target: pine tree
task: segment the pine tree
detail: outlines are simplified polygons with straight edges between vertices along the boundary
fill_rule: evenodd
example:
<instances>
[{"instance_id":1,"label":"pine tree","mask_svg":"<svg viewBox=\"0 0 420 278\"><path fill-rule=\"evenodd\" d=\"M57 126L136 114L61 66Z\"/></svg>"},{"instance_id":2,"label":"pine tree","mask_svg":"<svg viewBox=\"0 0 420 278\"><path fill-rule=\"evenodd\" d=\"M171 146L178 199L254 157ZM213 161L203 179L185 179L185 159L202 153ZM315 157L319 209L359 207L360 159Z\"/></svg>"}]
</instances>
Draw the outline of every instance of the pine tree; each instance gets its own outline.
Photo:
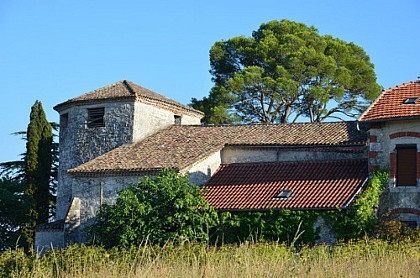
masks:
<instances>
[{"instance_id":1,"label":"pine tree","mask_svg":"<svg viewBox=\"0 0 420 278\"><path fill-rule=\"evenodd\" d=\"M34 243L34 225L48 222L49 212L50 190L50 182L52 159L53 138L51 125L47 120L40 101L36 101L31 109L30 120L27 130L26 154L24 161L24 173L25 194L30 203L30 207L28 211L29 220L23 231L23 236L28 244L31 245Z\"/></svg>"}]
</instances>

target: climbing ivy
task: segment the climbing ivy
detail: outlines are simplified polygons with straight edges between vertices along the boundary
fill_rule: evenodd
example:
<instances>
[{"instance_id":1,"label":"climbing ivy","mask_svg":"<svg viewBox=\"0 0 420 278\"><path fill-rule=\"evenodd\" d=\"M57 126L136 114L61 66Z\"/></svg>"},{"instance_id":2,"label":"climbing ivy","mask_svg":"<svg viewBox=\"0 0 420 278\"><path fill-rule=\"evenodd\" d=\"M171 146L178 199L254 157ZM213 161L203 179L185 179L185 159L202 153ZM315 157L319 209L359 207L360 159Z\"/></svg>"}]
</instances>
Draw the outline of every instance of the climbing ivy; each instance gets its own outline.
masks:
<instances>
[{"instance_id":1,"label":"climbing ivy","mask_svg":"<svg viewBox=\"0 0 420 278\"><path fill-rule=\"evenodd\" d=\"M164 243L170 241L176 242L181 238L195 241L210 242L214 244L269 241L280 241L291 245L312 244L319 238L319 228L313 228L319 217L323 217L337 238L346 240L372 234L376 218L375 211L378 206L380 196L388 182L388 173L378 171L374 173L363 193L357 196L351 207L344 209L338 209L331 211L274 210L257 212L251 211L215 212L203 198L198 188L189 184L188 178L169 170L164 170L157 177L141 179L138 185L134 185L120 192L115 206L104 206L99 214L94 225L89 229L92 236L92 240L107 247L115 246L126 247L132 245L137 245L146 240L151 243Z\"/></svg>"},{"instance_id":2,"label":"climbing ivy","mask_svg":"<svg viewBox=\"0 0 420 278\"><path fill-rule=\"evenodd\" d=\"M318 237L319 230L313 228L318 217L318 213L313 211L297 211L285 209L283 210L275 210L259 212L244 211L226 212L219 213L219 225L214 229L211 236L212 242L217 244L224 243L233 243L249 241L253 242L260 241L281 241L289 244L300 243L313 243Z\"/></svg>"},{"instance_id":3,"label":"climbing ivy","mask_svg":"<svg viewBox=\"0 0 420 278\"><path fill-rule=\"evenodd\" d=\"M337 238L346 240L354 238L359 238L368 235L372 235L375 223L377 219L376 214L376 210L379 204L379 199L388 182L388 173L383 171L375 171L372 176L367 186L361 194L356 197L356 199L351 207L347 209L339 209L327 212L322 215L332 229Z\"/></svg>"},{"instance_id":4,"label":"climbing ivy","mask_svg":"<svg viewBox=\"0 0 420 278\"><path fill-rule=\"evenodd\" d=\"M372 235L376 219L376 212L381 194L388 183L388 173L381 171L377 171L373 173L368 184L362 193L357 196L351 207L345 209L340 208L330 211L298 211L285 209L260 212L219 212L219 225L213 231L211 238L214 243L228 243L250 241L278 241L285 242L289 244L300 243L312 244L319 238L319 228L315 230L314 225L319 217L324 218L334 234L339 239L346 240L363 237L365 235Z\"/></svg>"}]
</instances>

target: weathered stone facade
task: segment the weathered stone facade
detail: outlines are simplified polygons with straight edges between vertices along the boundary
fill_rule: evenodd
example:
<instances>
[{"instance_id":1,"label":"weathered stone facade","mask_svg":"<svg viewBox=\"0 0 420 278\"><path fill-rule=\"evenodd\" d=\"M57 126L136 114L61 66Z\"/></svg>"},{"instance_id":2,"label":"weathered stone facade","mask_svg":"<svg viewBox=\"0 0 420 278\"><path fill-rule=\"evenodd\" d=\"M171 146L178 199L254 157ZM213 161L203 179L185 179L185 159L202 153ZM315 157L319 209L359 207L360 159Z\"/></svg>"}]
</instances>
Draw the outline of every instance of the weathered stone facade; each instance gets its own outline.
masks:
<instances>
[{"instance_id":1,"label":"weathered stone facade","mask_svg":"<svg viewBox=\"0 0 420 278\"><path fill-rule=\"evenodd\" d=\"M237 163L260 162L291 161L314 160L328 160L350 158L358 158L366 156L366 148L363 146L339 146L313 147L286 147L282 146L264 147L246 147L234 146L236 147L226 146L222 152L222 163Z\"/></svg>"},{"instance_id":2,"label":"weathered stone facade","mask_svg":"<svg viewBox=\"0 0 420 278\"><path fill-rule=\"evenodd\" d=\"M50 237L56 240L60 247L72 242L82 242L86 240L85 227L91 223L101 204L105 203L112 204L115 200L118 191L129 184L137 182L141 175L118 177L101 177L81 178L70 175L67 171L89 161L122 145L137 142L165 128L175 124L199 124L202 117L201 112L178 105L172 101L165 103L165 98L157 94L157 100L147 97L108 98L103 100L83 101L68 101L57 108L60 115L60 133L59 137L60 149L60 158L58 180L56 219L64 219L63 231L57 229L53 231L45 230L38 232L38 246L46 246L44 239ZM89 109L103 109L102 124L93 127L89 125ZM64 231L66 236L59 235Z\"/></svg>"},{"instance_id":3,"label":"weathered stone facade","mask_svg":"<svg viewBox=\"0 0 420 278\"><path fill-rule=\"evenodd\" d=\"M218 151L212 154L201 161L197 162L189 167L181 171L181 173L189 174L189 181L194 184L201 185L205 184L215 172L221 164L221 151Z\"/></svg>"},{"instance_id":4,"label":"weathered stone facade","mask_svg":"<svg viewBox=\"0 0 420 278\"><path fill-rule=\"evenodd\" d=\"M390 176L389 182L389 186L385 191L381 198L381 204L379 208L379 214L391 213L395 210L402 210L406 212L397 212L401 221L414 221L420 224L420 174L419 165L417 165L417 186L398 186L396 183L396 160L398 147L406 145L414 146L417 150L417 163L420 164L420 120L416 119L411 120L385 121L378 123L372 123L369 132L369 162L372 170L378 168L389 172Z\"/></svg>"},{"instance_id":5,"label":"weathered stone facade","mask_svg":"<svg viewBox=\"0 0 420 278\"><path fill-rule=\"evenodd\" d=\"M57 206L56 219L63 219L66 214L72 198L74 196L72 192L73 178L67 174L68 170L89 161L121 145L132 142L134 123L133 119L134 111L134 103L122 102L116 102L114 103L106 102L100 104L81 106L74 106L60 112L60 133L59 137L60 149L60 158L58 178L59 185L57 192ZM88 109L100 107L105 108L104 120L105 126L101 127L90 128L87 126L88 114Z\"/></svg>"},{"instance_id":6,"label":"weathered stone facade","mask_svg":"<svg viewBox=\"0 0 420 278\"><path fill-rule=\"evenodd\" d=\"M175 117L180 117L181 125L191 125L200 124L200 118L196 116L187 114L181 111L165 110L164 107L156 107L146 103L140 102L136 102L134 112L134 123L133 138L133 142L139 141L156 132L174 124L175 124Z\"/></svg>"}]
</instances>

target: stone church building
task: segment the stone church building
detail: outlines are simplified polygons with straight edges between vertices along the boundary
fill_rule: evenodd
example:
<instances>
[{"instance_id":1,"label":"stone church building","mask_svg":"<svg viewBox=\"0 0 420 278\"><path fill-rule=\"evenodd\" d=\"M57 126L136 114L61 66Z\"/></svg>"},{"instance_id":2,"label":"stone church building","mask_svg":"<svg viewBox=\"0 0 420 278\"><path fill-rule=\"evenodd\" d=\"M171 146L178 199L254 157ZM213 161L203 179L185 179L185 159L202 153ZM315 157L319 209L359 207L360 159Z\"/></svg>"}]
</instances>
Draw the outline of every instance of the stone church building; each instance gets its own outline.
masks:
<instances>
[{"instance_id":1,"label":"stone church building","mask_svg":"<svg viewBox=\"0 0 420 278\"><path fill-rule=\"evenodd\" d=\"M357 121L318 123L304 123L269 125L200 125L203 113L128 81L124 80L68 100L53 107L60 115L60 132L59 136L60 152L56 221L36 226L36 248L61 247L76 242L84 242L87 236L85 228L93 223L96 214L102 204L111 204L115 202L118 191L146 175L153 175L165 168L172 168L189 175L190 182L204 186L206 200L217 209L230 210L310 209L325 210L348 207L357 195L363 192L369 178L369 172L376 168L388 170L390 175L389 186L383 196L383 204L379 209L380 213L389 212L413 226L420 226L420 81L413 81L384 91Z\"/></svg>"}]
</instances>

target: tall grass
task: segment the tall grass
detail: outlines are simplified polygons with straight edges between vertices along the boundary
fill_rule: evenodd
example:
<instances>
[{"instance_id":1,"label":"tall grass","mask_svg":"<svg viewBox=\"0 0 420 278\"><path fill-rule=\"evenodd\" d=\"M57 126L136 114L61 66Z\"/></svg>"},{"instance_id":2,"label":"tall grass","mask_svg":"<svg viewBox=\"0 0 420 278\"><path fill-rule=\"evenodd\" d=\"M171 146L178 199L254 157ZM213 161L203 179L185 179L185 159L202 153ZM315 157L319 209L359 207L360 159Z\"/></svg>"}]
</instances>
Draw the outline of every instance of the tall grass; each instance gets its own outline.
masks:
<instances>
[{"instance_id":1,"label":"tall grass","mask_svg":"<svg viewBox=\"0 0 420 278\"><path fill-rule=\"evenodd\" d=\"M377 240L367 240L338 245L333 247L327 246L304 247L297 250L278 243L265 243L234 245L215 247L191 244L181 246L167 245L163 247L149 246L142 246L135 248L106 250L102 248L74 245L62 250L53 250L40 257L36 254L24 254L22 250L14 250L3 252L0 256L0 277L152 277L382 277L420 277L420 242L393 243Z\"/></svg>"}]
</instances>

